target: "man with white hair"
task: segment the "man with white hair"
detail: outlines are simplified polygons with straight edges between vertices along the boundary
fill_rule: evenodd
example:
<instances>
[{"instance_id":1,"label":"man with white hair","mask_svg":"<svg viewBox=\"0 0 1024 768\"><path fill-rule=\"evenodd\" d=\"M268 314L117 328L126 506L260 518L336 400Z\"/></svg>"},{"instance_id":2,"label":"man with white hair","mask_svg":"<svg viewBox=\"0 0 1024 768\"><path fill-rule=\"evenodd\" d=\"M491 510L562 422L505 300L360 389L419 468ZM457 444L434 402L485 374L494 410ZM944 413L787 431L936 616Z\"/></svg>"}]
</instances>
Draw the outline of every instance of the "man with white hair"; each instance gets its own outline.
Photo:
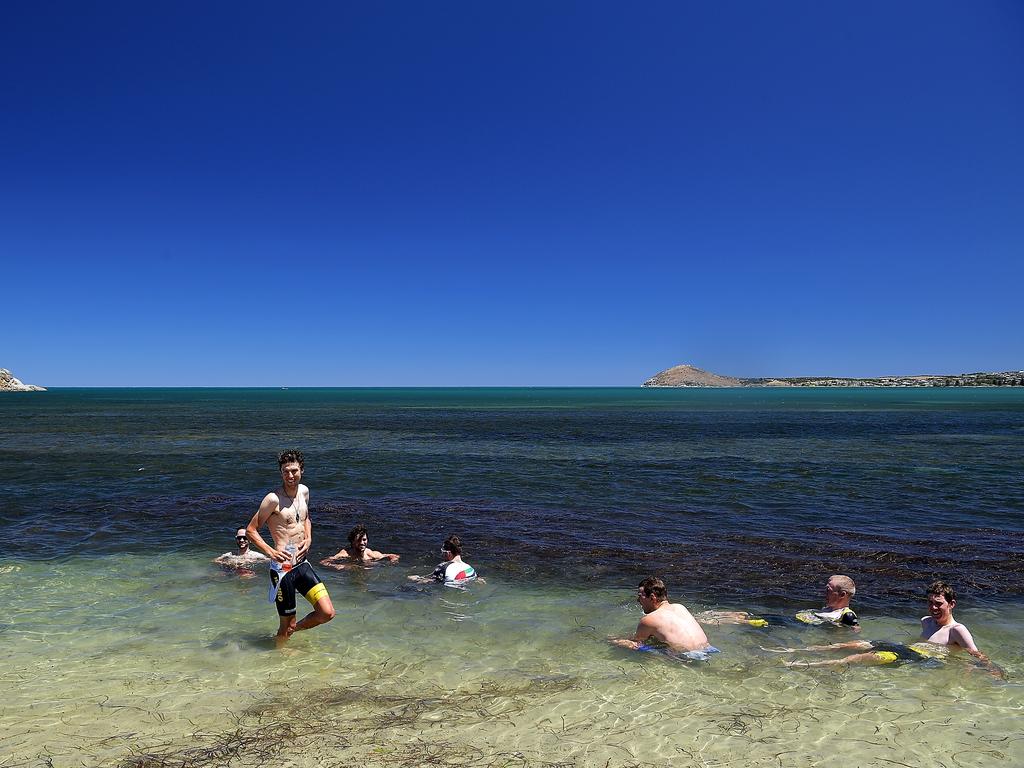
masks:
<instances>
[{"instance_id":1,"label":"man with white hair","mask_svg":"<svg viewBox=\"0 0 1024 768\"><path fill-rule=\"evenodd\" d=\"M859 618L849 605L857 590L853 579L845 575L833 575L827 581L824 592L825 604L821 609L805 609L796 613L795 619L802 624L848 627L855 632L860 632ZM787 617L756 615L743 611L723 611L711 610L698 613L696 618L700 623L711 625L734 624L746 624L757 627L794 623Z\"/></svg>"}]
</instances>

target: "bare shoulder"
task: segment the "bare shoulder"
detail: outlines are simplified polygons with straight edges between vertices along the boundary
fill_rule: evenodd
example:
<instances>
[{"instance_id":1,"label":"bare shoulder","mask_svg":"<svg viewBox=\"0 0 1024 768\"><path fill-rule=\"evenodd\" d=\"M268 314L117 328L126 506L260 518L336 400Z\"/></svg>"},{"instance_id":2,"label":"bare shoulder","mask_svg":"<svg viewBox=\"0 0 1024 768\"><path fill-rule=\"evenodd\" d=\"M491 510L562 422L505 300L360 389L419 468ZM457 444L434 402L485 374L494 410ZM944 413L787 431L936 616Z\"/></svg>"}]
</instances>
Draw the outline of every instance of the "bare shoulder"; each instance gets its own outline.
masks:
<instances>
[{"instance_id":1,"label":"bare shoulder","mask_svg":"<svg viewBox=\"0 0 1024 768\"><path fill-rule=\"evenodd\" d=\"M651 628L656 627L662 622L663 618L657 615L657 611L653 612L642 616L639 622L639 626Z\"/></svg>"},{"instance_id":2,"label":"bare shoulder","mask_svg":"<svg viewBox=\"0 0 1024 768\"><path fill-rule=\"evenodd\" d=\"M950 639L958 645L968 649L975 649L975 643L972 635L969 629L964 624L956 623L950 630Z\"/></svg>"},{"instance_id":3,"label":"bare shoulder","mask_svg":"<svg viewBox=\"0 0 1024 768\"><path fill-rule=\"evenodd\" d=\"M250 524L258 529L264 524L280 510L280 500L276 492L272 491L265 495L259 506L258 510Z\"/></svg>"}]
</instances>

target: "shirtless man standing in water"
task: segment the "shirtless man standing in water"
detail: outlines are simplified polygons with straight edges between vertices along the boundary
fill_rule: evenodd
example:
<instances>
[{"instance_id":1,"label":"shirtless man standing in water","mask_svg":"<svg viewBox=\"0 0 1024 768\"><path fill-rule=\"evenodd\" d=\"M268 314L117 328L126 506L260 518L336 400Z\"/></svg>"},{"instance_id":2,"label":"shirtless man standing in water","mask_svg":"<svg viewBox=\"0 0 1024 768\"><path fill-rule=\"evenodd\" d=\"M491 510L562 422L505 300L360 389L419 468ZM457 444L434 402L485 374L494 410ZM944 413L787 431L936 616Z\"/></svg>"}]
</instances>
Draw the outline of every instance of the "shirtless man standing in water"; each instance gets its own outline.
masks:
<instances>
[{"instance_id":1,"label":"shirtless man standing in water","mask_svg":"<svg viewBox=\"0 0 1024 768\"><path fill-rule=\"evenodd\" d=\"M271 595L276 604L280 622L277 638L278 647L282 646L294 632L311 628L329 621L334 617L335 611L325 586L306 559L311 542L312 530L309 515L309 489L300 482L304 465L304 455L298 450L289 450L280 454L278 461L283 483L280 488L267 494L246 529L247 538L271 559ZM296 591L301 593L313 607L313 611L300 621L296 622ZM270 547L258 532L265 524L270 531L274 546Z\"/></svg>"},{"instance_id":2,"label":"shirtless man standing in water","mask_svg":"<svg viewBox=\"0 0 1024 768\"><path fill-rule=\"evenodd\" d=\"M637 600L645 614L638 625L633 639L610 638L611 642L620 647L645 651L652 640L663 644L673 651L696 653L718 652L710 644L703 630L685 606L669 602L666 586L662 580L654 577L647 577L638 585Z\"/></svg>"}]
</instances>

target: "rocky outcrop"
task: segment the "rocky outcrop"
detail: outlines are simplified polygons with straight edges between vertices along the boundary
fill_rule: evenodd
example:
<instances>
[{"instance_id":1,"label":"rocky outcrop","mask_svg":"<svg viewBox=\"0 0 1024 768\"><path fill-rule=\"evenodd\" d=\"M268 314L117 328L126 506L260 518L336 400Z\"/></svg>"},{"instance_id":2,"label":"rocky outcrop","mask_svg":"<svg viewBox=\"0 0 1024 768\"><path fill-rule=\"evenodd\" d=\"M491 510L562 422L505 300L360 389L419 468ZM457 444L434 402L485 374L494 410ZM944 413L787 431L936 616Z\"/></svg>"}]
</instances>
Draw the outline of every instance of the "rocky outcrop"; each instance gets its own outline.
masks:
<instances>
[{"instance_id":1,"label":"rocky outcrop","mask_svg":"<svg viewBox=\"0 0 1024 768\"><path fill-rule=\"evenodd\" d=\"M6 369L0 369L0 392L5 391L17 392L40 391L46 391L44 387L23 384L20 380L13 376L11 372Z\"/></svg>"},{"instance_id":2,"label":"rocky outcrop","mask_svg":"<svg viewBox=\"0 0 1024 768\"><path fill-rule=\"evenodd\" d=\"M643 387L731 387L744 386L743 382L739 379L711 373L687 364L681 364L673 367L659 373L645 382Z\"/></svg>"},{"instance_id":3,"label":"rocky outcrop","mask_svg":"<svg viewBox=\"0 0 1024 768\"><path fill-rule=\"evenodd\" d=\"M738 378L719 375L688 365L679 365L661 372L646 381L642 386L647 387L885 387L966 387L989 386L1024 386L1024 371L1012 371L989 373L982 372L951 375L931 375L891 376L872 378L812 377L774 378Z\"/></svg>"}]
</instances>

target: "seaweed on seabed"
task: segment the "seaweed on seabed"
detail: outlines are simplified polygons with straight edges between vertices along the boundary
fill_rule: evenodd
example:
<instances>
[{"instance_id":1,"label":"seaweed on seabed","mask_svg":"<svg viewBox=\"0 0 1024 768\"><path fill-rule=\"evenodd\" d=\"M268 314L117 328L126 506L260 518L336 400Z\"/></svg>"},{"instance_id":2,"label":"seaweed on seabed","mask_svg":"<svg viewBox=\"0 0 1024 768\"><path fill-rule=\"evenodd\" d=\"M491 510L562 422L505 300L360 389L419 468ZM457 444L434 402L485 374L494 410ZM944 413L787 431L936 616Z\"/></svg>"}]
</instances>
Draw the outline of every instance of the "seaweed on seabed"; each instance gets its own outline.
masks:
<instances>
[{"instance_id":1,"label":"seaweed on seabed","mask_svg":"<svg viewBox=\"0 0 1024 768\"><path fill-rule=\"evenodd\" d=\"M230 729L217 733L198 731L192 734L188 746L166 744L161 747L133 750L133 754L119 763L119 768L211 768L215 766L264 766L284 756L299 753L323 766L365 764L376 759L391 766L434 766L438 768L533 768L565 768L574 764L531 759L518 752L496 751L477 746L430 739L427 735L448 722L467 724L496 721L526 710L530 699L581 688L581 682L575 677L537 680L518 685L505 685L490 681L465 689L432 688L424 694L379 693L367 687L325 687L305 692L299 697L270 697L253 704L242 713ZM419 729L413 742L392 744L387 735L395 729ZM345 753L355 746L371 752L353 763L354 755Z\"/></svg>"},{"instance_id":2,"label":"seaweed on seabed","mask_svg":"<svg viewBox=\"0 0 1024 768\"><path fill-rule=\"evenodd\" d=\"M240 760L254 764L264 764L276 758L297 740L300 735L291 723L283 722L246 727L240 724L232 731L217 733L196 732L191 735L191 742L205 743L205 746L173 747L169 745L162 749L139 751L119 763L119 768L202 768L230 765Z\"/></svg>"},{"instance_id":3,"label":"seaweed on seabed","mask_svg":"<svg viewBox=\"0 0 1024 768\"><path fill-rule=\"evenodd\" d=\"M407 726L429 717L430 722L457 722L467 724L474 722L474 715L479 720L492 720L525 710L530 699L581 688L579 678L565 677L533 680L528 683L516 685L486 681L470 688L454 689L435 687L414 694L378 693L366 687L337 688L329 686L307 692L301 698L275 697L254 704L243 713L243 717L270 714L286 717L301 718L311 709L320 713L334 712L334 722L344 721L350 729L354 723L375 730ZM365 714L350 718L339 717L338 709L357 704Z\"/></svg>"}]
</instances>

